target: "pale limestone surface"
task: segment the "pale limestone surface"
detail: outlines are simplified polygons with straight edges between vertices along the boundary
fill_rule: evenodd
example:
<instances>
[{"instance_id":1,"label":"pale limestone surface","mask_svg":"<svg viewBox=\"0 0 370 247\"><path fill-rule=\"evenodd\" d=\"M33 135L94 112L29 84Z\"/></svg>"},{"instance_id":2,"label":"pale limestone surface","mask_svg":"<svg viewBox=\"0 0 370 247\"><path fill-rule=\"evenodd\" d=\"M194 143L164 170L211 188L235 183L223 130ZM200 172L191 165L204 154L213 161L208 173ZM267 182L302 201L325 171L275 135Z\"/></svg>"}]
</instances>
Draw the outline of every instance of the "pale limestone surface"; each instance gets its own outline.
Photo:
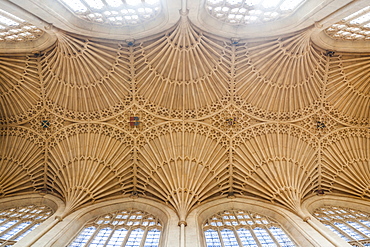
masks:
<instances>
[{"instance_id":1,"label":"pale limestone surface","mask_svg":"<svg viewBox=\"0 0 370 247\"><path fill-rule=\"evenodd\" d=\"M235 25L211 16L202 1L162 1L160 12L152 21L135 26L102 25L79 18L57 1L33 0L13 0L0 3L0 8L41 29L44 34L34 41L0 42L0 192L2 209L20 205L48 205L55 214L14 246L65 246L87 222L100 215L121 210L140 210L158 217L162 225L161 246L205 246L203 223L212 216L225 210L241 210L263 215L277 222L299 246L350 246L312 216L315 210L328 203L369 213L370 185L370 40L332 39L325 30L347 16L366 7L367 1L324 0L304 2L286 17L267 23ZM337 197L338 205L331 203Z\"/></svg>"}]
</instances>

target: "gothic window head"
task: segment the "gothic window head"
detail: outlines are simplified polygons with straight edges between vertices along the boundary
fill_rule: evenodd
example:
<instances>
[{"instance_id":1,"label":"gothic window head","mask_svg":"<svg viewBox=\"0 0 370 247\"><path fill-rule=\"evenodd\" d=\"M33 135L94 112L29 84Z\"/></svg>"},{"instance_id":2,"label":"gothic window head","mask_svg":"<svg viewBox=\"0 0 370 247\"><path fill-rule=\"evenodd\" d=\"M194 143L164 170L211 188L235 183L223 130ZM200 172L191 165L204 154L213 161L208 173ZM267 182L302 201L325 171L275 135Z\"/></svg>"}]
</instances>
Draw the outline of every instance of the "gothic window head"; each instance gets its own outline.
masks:
<instances>
[{"instance_id":1,"label":"gothic window head","mask_svg":"<svg viewBox=\"0 0 370 247\"><path fill-rule=\"evenodd\" d=\"M86 223L84 227L70 244L71 247L93 246L122 247L120 246L131 247L155 247L159 246L162 229L162 224L156 217L148 213L138 210L123 210L99 216Z\"/></svg>"}]
</instances>

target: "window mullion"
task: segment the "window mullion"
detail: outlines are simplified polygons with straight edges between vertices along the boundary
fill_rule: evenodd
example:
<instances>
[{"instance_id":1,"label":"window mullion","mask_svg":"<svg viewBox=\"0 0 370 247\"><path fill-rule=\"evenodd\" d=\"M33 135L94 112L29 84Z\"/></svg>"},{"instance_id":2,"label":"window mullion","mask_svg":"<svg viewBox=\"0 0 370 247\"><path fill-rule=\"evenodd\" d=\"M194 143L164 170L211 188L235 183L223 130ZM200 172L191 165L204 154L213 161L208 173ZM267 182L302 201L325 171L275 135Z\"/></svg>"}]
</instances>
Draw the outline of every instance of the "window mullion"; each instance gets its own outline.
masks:
<instances>
[{"instance_id":1,"label":"window mullion","mask_svg":"<svg viewBox=\"0 0 370 247\"><path fill-rule=\"evenodd\" d=\"M83 5L87 8L90 13L93 12L90 6L86 0L80 0Z\"/></svg>"},{"instance_id":2,"label":"window mullion","mask_svg":"<svg viewBox=\"0 0 370 247\"><path fill-rule=\"evenodd\" d=\"M363 227L369 230L370 232L370 227L363 223L359 220L357 220L357 223L361 225ZM365 236L368 238L369 238L369 236Z\"/></svg>"},{"instance_id":3,"label":"window mullion","mask_svg":"<svg viewBox=\"0 0 370 247\"><path fill-rule=\"evenodd\" d=\"M112 228L112 230L110 234L104 244L105 247L109 242L111 238L115 231L115 228Z\"/></svg>"},{"instance_id":4,"label":"window mullion","mask_svg":"<svg viewBox=\"0 0 370 247\"><path fill-rule=\"evenodd\" d=\"M78 246L82 238L86 243L86 247L96 242L99 242L98 246L108 246L114 243L114 246L119 246L123 247L131 243L131 238L136 245L140 247L144 246L150 230L152 228L161 228L162 226L159 220L153 215L137 210L125 210L121 211L118 211L99 216L86 223L84 228L79 233L70 243L70 246ZM104 238L98 240L99 236ZM86 235L86 239L82 237ZM159 242L161 239L159 235Z\"/></svg>"},{"instance_id":5,"label":"window mullion","mask_svg":"<svg viewBox=\"0 0 370 247\"><path fill-rule=\"evenodd\" d=\"M364 234L360 231L351 225L346 222L343 221L343 223L345 223L349 228L353 230L357 233L359 234L366 239L367 237L368 239L368 236ZM357 220L354 222L358 223Z\"/></svg>"},{"instance_id":6,"label":"window mullion","mask_svg":"<svg viewBox=\"0 0 370 247\"><path fill-rule=\"evenodd\" d=\"M129 228L124 240L123 241L121 245L121 247L124 247L126 244L128 240L130 235L131 235L132 229L132 227Z\"/></svg>"},{"instance_id":7,"label":"window mullion","mask_svg":"<svg viewBox=\"0 0 370 247\"><path fill-rule=\"evenodd\" d=\"M146 228L143 235L140 245L140 247L143 247L145 243L148 231L148 228Z\"/></svg>"},{"instance_id":8,"label":"window mullion","mask_svg":"<svg viewBox=\"0 0 370 247\"><path fill-rule=\"evenodd\" d=\"M0 227L4 225L10 221L13 221L9 218L6 218L5 221L4 221L0 223Z\"/></svg>"},{"instance_id":9,"label":"window mullion","mask_svg":"<svg viewBox=\"0 0 370 247\"><path fill-rule=\"evenodd\" d=\"M351 241L355 241L357 239L352 238L351 236L341 229L335 225L331 222L326 222L338 231L347 238L351 240Z\"/></svg>"},{"instance_id":10,"label":"window mullion","mask_svg":"<svg viewBox=\"0 0 370 247\"><path fill-rule=\"evenodd\" d=\"M7 219L1 224L0 223L0 227L7 224L8 223L12 221L14 221L14 219L9 218ZM4 233L8 231L8 229L12 227L13 225L12 226L5 229L1 232L0 231L0 236L4 234Z\"/></svg>"},{"instance_id":11,"label":"window mullion","mask_svg":"<svg viewBox=\"0 0 370 247\"><path fill-rule=\"evenodd\" d=\"M267 225L266 224L265 229L268 233L277 246L281 247L279 246L282 246L280 244L275 237L271 232Z\"/></svg>"},{"instance_id":12,"label":"window mullion","mask_svg":"<svg viewBox=\"0 0 370 247\"><path fill-rule=\"evenodd\" d=\"M101 226L98 226L95 231L90 238L86 243L85 246L89 246L94 239L101 229Z\"/></svg>"},{"instance_id":13,"label":"window mullion","mask_svg":"<svg viewBox=\"0 0 370 247\"><path fill-rule=\"evenodd\" d=\"M30 224L15 235L10 238L12 240L16 239L17 238L25 232L31 228L39 222L31 222L31 224ZM25 222L20 222L23 223Z\"/></svg>"},{"instance_id":14,"label":"window mullion","mask_svg":"<svg viewBox=\"0 0 370 247\"><path fill-rule=\"evenodd\" d=\"M270 243L274 243L278 247L282 245L278 240L278 236L283 235L290 242L295 243L292 239L285 234L279 223L268 217L263 215L248 211L236 210L233 210L220 212L207 219L203 224L203 232L208 235L208 229L214 227L217 229L217 233L220 240L220 245L223 247L226 245L225 239L222 238L224 229L229 229L224 237L229 237L229 234L233 233L233 243L243 247L244 242L251 243L259 247L263 247L264 243L264 238ZM267 228L272 225L276 225L277 230L275 235L275 230L271 231ZM215 231L210 231L210 234ZM239 232L240 229L244 229L243 230Z\"/></svg>"},{"instance_id":15,"label":"window mullion","mask_svg":"<svg viewBox=\"0 0 370 247\"><path fill-rule=\"evenodd\" d=\"M222 247L225 247L224 244L222 236L219 228L217 228L217 232L219 236L220 242Z\"/></svg>"},{"instance_id":16,"label":"window mullion","mask_svg":"<svg viewBox=\"0 0 370 247\"><path fill-rule=\"evenodd\" d=\"M9 227L2 232L1 231L0 236L5 234L9 232L10 231L15 228L22 223L23 223L23 222L17 219L18 222Z\"/></svg>"},{"instance_id":17,"label":"window mullion","mask_svg":"<svg viewBox=\"0 0 370 247\"><path fill-rule=\"evenodd\" d=\"M237 231L235 227L233 227L234 234L238 243L239 246L243 246L242 242Z\"/></svg>"},{"instance_id":18,"label":"window mullion","mask_svg":"<svg viewBox=\"0 0 370 247\"><path fill-rule=\"evenodd\" d=\"M255 240L256 244L260 247L264 247L262 245L257 237L254 232L254 228L253 230L251 226L249 229L251 233L251 234Z\"/></svg>"},{"instance_id":19,"label":"window mullion","mask_svg":"<svg viewBox=\"0 0 370 247\"><path fill-rule=\"evenodd\" d=\"M0 228L5 228L0 232L0 236L7 235L8 240L7 241L8 245L16 243L15 239L23 237L27 231L32 230L39 224L43 222L52 214L52 210L48 207L44 205L36 205L32 204L30 205L26 205L15 207L9 208L1 211L2 215L0 217L1 220L5 220L0 223Z\"/></svg>"}]
</instances>

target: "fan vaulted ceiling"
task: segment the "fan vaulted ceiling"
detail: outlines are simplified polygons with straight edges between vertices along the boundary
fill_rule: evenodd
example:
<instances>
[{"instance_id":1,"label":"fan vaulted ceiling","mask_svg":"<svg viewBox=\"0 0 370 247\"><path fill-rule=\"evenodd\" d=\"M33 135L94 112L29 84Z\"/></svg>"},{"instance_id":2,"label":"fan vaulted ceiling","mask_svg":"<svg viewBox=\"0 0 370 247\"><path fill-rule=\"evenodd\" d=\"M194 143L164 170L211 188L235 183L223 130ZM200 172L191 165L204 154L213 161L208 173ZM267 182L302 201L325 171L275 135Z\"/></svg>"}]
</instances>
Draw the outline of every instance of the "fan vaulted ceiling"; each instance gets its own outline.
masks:
<instances>
[{"instance_id":1,"label":"fan vaulted ceiling","mask_svg":"<svg viewBox=\"0 0 370 247\"><path fill-rule=\"evenodd\" d=\"M307 197L324 193L336 193L370 199L370 45L369 8L366 1L275 1L275 5L268 1L226 1L218 0L196 1L96 1L90 6L88 1L81 1L81 6L69 5L69 1L23 0L10 0L0 2L0 54L0 102L1 108L0 197L33 192L51 193L63 199L69 211L99 201L120 197L138 196L150 198L172 206L183 221L194 207L206 201L229 196L249 196L279 204L299 213L301 202Z\"/></svg>"}]
</instances>

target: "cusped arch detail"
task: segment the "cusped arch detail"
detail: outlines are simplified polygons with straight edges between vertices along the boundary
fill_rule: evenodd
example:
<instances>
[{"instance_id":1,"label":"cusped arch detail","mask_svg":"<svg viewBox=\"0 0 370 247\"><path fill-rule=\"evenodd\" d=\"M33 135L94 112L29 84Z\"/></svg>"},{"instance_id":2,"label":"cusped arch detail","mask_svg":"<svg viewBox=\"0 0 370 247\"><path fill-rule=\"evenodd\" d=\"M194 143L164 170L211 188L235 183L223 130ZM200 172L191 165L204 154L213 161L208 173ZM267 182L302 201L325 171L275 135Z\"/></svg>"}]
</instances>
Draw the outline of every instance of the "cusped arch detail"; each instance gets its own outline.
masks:
<instances>
[{"instance_id":1,"label":"cusped arch detail","mask_svg":"<svg viewBox=\"0 0 370 247\"><path fill-rule=\"evenodd\" d=\"M50 231L51 238L45 237L40 239L38 243L47 244L50 246L57 243L67 245L72 241L77 232L81 230L85 223L99 216L121 210L130 210L134 209L143 211L153 215L159 219L163 225L163 234L161 242L161 246L166 246L167 241L170 234L178 235L177 231L172 231L169 227L171 219L176 218L176 213L169 207L153 200L142 198L119 198L101 202L78 209L74 212L66 216L62 222L58 224L58 229L55 228Z\"/></svg>"},{"instance_id":2,"label":"cusped arch detail","mask_svg":"<svg viewBox=\"0 0 370 247\"><path fill-rule=\"evenodd\" d=\"M302 224L302 219L298 216L285 208L278 205L273 205L270 203L254 197L245 197L243 198L225 198L213 201L207 202L199 206L193 211L190 213L189 217L195 217L197 222L199 238L199 242L205 242L204 234L201 230L205 221L214 215L221 212L231 210L238 210L249 211L272 218L282 226L299 246L322 246L324 243L328 246L333 246L325 238L316 232L312 232L310 227L306 224ZM310 235L306 233L310 231Z\"/></svg>"}]
</instances>

